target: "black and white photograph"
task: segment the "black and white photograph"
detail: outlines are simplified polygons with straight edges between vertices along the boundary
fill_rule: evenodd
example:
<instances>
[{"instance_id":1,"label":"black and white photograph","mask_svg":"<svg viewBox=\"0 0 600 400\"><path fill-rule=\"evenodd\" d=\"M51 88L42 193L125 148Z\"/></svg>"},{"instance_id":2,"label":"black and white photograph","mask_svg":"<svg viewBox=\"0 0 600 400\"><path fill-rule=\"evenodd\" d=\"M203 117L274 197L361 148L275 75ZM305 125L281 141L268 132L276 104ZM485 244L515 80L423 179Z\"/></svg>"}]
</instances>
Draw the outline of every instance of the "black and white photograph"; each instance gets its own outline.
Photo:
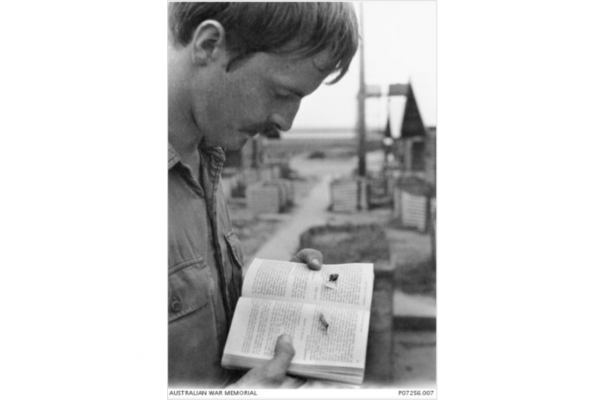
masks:
<instances>
[{"instance_id":1,"label":"black and white photograph","mask_svg":"<svg viewBox=\"0 0 600 400\"><path fill-rule=\"evenodd\" d=\"M0 207L1 399L170 399L449 399L471 400L539 399L595 399L600 343L597 239L600 222L598 96L600 92L600 9L596 2L421 0L326 2L5 2L0 13L0 128L2 200Z\"/></svg>"},{"instance_id":2,"label":"black and white photograph","mask_svg":"<svg viewBox=\"0 0 600 400\"><path fill-rule=\"evenodd\" d=\"M264 388L297 389L354 389L403 388L424 398L436 398L436 1L396 1L392 2L264 3L169 3L169 111L169 395L175 398L197 388L236 390Z\"/></svg>"}]
</instances>

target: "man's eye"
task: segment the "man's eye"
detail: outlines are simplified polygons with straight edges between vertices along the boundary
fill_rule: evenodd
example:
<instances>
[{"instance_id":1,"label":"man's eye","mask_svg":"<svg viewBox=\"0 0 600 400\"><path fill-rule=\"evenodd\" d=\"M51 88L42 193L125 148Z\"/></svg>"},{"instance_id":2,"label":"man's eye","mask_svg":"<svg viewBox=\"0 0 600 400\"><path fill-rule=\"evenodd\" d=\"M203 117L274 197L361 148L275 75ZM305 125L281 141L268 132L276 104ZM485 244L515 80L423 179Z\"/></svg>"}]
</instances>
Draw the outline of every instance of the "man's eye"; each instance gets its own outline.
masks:
<instances>
[{"instance_id":1,"label":"man's eye","mask_svg":"<svg viewBox=\"0 0 600 400\"><path fill-rule=\"evenodd\" d=\"M280 93L276 92L275 95L276 98L282 100L288 99L291 98L291 95L287 93Z\"/></svg>"}]
</instances>

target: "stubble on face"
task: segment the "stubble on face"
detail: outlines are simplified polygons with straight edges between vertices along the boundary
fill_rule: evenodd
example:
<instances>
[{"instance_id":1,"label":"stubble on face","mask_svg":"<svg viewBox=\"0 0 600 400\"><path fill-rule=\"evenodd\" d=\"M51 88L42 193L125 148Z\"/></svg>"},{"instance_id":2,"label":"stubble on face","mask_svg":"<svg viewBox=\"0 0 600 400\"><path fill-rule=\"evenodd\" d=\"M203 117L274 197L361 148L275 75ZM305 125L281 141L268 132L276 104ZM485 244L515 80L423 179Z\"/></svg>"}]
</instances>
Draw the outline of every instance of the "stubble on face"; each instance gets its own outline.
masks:
<instances>
[{"instance_id":1,"label":"stubble on face","mask_svg":"<svg viewBox=\"0 0 600 400\"><path fill-rule=\"evenodd\" d=\"M273 132L279 128L285 130L290 128L302 98L317 89L328 74L318 69L320 61L319 57L307 58L261 53L257 53L229 72L225 71L226 63L217 68L213 68L203 94L205 102L203 117L197 124L204 130L204 144L208 146L218 146L232 150L239 150L249 138L260 133Z\"/></svg>"}]
</instances>

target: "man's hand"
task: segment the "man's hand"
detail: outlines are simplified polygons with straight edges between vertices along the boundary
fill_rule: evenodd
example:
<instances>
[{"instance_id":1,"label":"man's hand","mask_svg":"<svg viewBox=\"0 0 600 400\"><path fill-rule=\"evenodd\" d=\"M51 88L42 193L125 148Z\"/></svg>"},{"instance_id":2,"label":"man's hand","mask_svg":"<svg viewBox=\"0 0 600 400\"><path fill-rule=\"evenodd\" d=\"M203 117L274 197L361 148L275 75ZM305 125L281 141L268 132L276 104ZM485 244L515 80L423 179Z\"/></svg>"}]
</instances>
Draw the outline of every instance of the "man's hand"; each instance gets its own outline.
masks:
<instances>
[{"instance_id":1,"label":"man's hand","mask_svg":"<svg viewBox=\"0 0 600 400\"><path fill-rule=\"evenodd\" d=\"M307 248L299 251L290 261L292 262L303 263L307 264L310 269L315 270L320 270L322 265L323 257L320 251L313 249Z\"/></svg>"},{"instance_id":2,"label":"man's hand","mask_svg":"<svg viewBox=\"0 0 600 400\"><path fill-rule=\"evenodd\" d=\"M286 376L286 373L295 354L295 352L289 335L283 334L277 340L273 359L258 367L251 369L234 384L229 386L229 388L296 388L304 384L307 380ZM312 249L302 249L289 261L307 264L311 270L321 270L323 256L318 250Z\"/></svg>"},{"instance_id":3,"label":"man's hand","mask_svg":"<svg viewBox=\"0 0 600 400\"><path fill-rule=\"evenodd\" d=\"M285 375L295 354L291 339L289 335L283 334L277 340L273 359L258 367L251 369L234 384L227 388L294 388L299 386L305 382Z\"/></svg>"}]
</instances>

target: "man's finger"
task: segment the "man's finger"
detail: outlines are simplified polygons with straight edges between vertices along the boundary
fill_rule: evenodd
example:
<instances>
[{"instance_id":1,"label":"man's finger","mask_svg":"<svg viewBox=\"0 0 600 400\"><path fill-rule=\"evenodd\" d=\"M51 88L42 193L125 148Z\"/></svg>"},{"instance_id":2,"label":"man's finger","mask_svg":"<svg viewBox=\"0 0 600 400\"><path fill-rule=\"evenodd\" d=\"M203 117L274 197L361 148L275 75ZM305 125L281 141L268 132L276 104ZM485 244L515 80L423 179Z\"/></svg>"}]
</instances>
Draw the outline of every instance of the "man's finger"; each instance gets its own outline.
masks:
<instances>
[{"instance_id":1,"label":"man's finger","mask_svg":"<svg viewBox=\"0 0 600 400\"><path fill-rule=\"evenodd\" d=\"M307 380L303 378L294 377L292 376L286 375L286 376L281 384L278 388L281 389L296 389L302 387L305 383L306 385Z\"/></svg>"},{"instance_id":2,"label":"man's finger","mask_svg":"<svg viewBox=\"0 0 600 400\"><path fill-rule=\"evenodd\" d=\"M320 258L311 258L307 263L310 269L316 270L320 270L322 266L322 262L318 259Z\"/></svg>"},{"instance_id":3,"label":"man's finger","mask_svg":"<svg viewBox=\"0 0 600 400\"><path fill-rule=\"evenodd\" d=\"M283 380L295 354L291 338L288 334L282 334L277 340L273 359L268 364L267 369L270 374L274 375L273 378Z\"/></svg>"},{"instance_id":4,"label":"man's finger","mask_svg":"<svg viewBox=\"0 0 600 400\"><path fill-rule=\"evenodd\" d=\"M303 249L296 254L292 259L292 261L300 262L307 264L310 269L315 270L320 270L322 266L322 261L323 257L320 251L314 249L306 248L308 249Z\"/></svg>"}]
</instances>

